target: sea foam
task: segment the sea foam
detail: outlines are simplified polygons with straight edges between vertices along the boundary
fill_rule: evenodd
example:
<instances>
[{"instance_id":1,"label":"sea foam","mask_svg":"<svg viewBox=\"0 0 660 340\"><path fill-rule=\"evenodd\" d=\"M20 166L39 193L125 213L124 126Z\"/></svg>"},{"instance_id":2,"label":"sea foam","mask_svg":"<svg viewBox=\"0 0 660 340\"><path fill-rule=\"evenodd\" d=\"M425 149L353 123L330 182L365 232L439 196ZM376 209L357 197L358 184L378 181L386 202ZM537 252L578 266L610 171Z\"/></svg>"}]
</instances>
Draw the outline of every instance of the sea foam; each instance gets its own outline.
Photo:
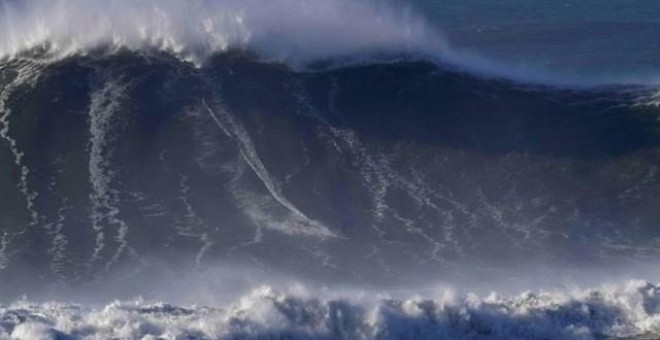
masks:
<instances>
[{"instance_id":1,"label":"sea foam","mask_svg":"<svg viewBox=\"0 0 660 340\"><path fill-rule=\"evenodd\" d=\"M123 50L139 51L152 50L166 52L199 65L205 62L210 56L232 50L248 51L267 61L284 63L296 69L308 69L308 65L322 63L335 67L375 61L379 62L406 59L420 59L452 67L482 76L508 79L520 82L558 86L587 87L616 84L657 85L660 79L657 75L612 77L605 75L591 77L563 74L493 60L476 52L463 50L452 46L435 24L431 24L411 8L389 1L353 0L195 0L188 1L170 0L146 0L140 1L118 0L27 0L22 2L0 1L0 60L37 55L42 60L50 61L101 50L108 52Z\"/></svg>"},{"instance_id":2,"label":"sea foam","mask_svg":"<svg viewBox=\"0 0 660 340\"><path fill-rule=\"evenodd\" d=\"M193 61L200 61L212 54L233 49L249 49L268 59L297 64L323 59L366 53L386 53L429 50L431 41L440 42L438 35L410 11L393 10L390 6L374 6L362 1L340 0L283 0L273 1L251 0L184 1L168 0L125 1L73 0L33 1L17 4L5 2L0 13L0 25L4 32L0 37L0 56L11 57L35 49L45 50L51 55L59 58L88 51L97 48L124 48L132 50L152 48L173 53Z\"/></svg>"},{"instance_id":3,"label":"sea foam","mask_svg":"<svg viewBox=\"0 0 660 340\"><path fill-rule=\"evenodd\" d=\"M319 297L302 291L280 292L266 286L258 288L222 308L198 307L181 307L160 303L149 303L139 300L128 302L115 302L99 309L70 304L50 303L35 304L24 301L0 308L0 338L7 337L38 339L51 339L59 337L88 338L106 338L163 339L198 338L377 339L587 339L607 337L625 337L660 333L660 286L641 281L631 281L626 283L597 289L556 292L525 293L511 297L504 297L493 293L485 297L469 294L461 297L446 291L439 292L435 297L400 299L395 298L340 295Z\"/></svg>"}]
</instances>

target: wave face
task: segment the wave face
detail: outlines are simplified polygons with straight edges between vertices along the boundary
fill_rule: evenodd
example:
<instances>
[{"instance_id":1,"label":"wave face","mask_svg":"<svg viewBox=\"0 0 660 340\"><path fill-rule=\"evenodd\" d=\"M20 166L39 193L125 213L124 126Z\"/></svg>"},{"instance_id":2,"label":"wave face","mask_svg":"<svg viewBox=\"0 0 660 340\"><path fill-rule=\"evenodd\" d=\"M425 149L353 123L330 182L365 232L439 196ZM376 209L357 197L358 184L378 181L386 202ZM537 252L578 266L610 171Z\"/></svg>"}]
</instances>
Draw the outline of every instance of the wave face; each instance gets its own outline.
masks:
<instances>
[{"instance_id":1,"label":"wave face","mask_svg":"<svg viewBox=\"0 0 660 340\"><path fill-rule=\"evenodd\" d=\"M322 72L301 73L239 53L221 54L200 69L166 54L124 52L113 55L74 57L55 63L19 60L2 64L1 167L0 269L11 285L1 291L7 296L115 280L133 282L138 277L156 277L155 268L186 265L202 269L220 263L243 264L263 270L324 282L394 286L473 277L556 277L548 268L579 271L628 269L637 275L647 273L644 265L657 259L660 125L657 107L639 102L648 89L624 87L581 91L522 86L504 81L483 79L418 62L358 66Z\"/></svg>"},{"instance_id":2,"label":"wave face","mask_svg":"<svg viewBox=\"0 0 660 340\"><path fill-rule=\"evenodd\" d=\"M27 339L79 338L83 339L112 338L143 339L157 338L176 339L246 339L257 338L280 339L564 339L631 339L637 337L644 340L649 335L660 331L658 308L660 287L643 282L631 282L627 284L600 289L567 293L527 293L511 298L504 298L494 294L481 298L473 295L461 298L445 293L434 299L415 298L402 300L390 298L371 301L365 299L332 297L325 298L311 297L301 292L284 294L267 287L258 288L222 309L199 307L185 308L167 304L151 304L141 301L123 303L117 302L98 309L83 306L52 303L34 304L25 301L8 306L0 306L0 336Z\"/></svg>"},{"instance_id":3,"label":"wave face","mask_svg":"<svg viewBox=\"0 0 660 340\"><path fill-rule=\"evenodd\" d=\"M85 301L88 305L143 296L149 300L185 304L229 301L230 308L219 309L116 303L102 309L66 304L16 304L0 308L0 337L138 337L143 335L234 338L249 337L401 338L406 337L596 338L657 332L656 286L644 283L573 293L480 298L469 297L446 301L399 298L383 299L373 292L411 291L423 294L440 284L476 291L584 284L657 275L660 211L660 112L654 87L624 84L583 88L534 85L459 71L450 63L436 63L442 43L418 19L359 1L283 1L277 6L259 1L173 2L72 1L1 3L7 29L0 39L0 257L0 301L14 301L25 294L35 301ZM278 293L301 281L304 286L364 291L369 294L322 297L325 289L315 288L308 294Z\"/></svg>"}]
</instances>

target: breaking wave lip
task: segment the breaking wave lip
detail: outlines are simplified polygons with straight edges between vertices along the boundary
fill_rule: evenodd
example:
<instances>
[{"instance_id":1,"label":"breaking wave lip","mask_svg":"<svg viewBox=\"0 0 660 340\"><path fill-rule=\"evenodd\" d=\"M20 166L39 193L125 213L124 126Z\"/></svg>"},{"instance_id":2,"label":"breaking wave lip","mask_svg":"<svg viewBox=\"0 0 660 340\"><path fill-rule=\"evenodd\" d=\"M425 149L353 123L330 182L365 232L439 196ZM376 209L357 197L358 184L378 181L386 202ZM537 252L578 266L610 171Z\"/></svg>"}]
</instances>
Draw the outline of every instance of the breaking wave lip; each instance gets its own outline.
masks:
<instances>
[{"instance_id":1,"label":"breaking wave lip","mask_svg":"<svg viewBox=\"0 0 660 340\"><path fill-rule=\"evenodd\" d=\"M660 286L642 281L630 281L625 283L593 289L556 292L525 293L511 297L504 297L494 293L481 297L474 294L459 296L450 290L439 290L433 298L414 297L401 299L384 296L314 294L300 286L293 287L290 292L280 292L267 286L257 288L222 308L200 307L183 307L161 303L149 303L139 299L127 302L115 302L100 308L58 303L33 303L21 301L8 306L0 306L0 338L8 337L37 339L66 338L131 338L151 339L208 338L229 339L233 338L342 339L400 339L404 338L427 339L571 339L622 338L660 333Z\"/></svg>"},{"instance_id":2,"label":"breaking wave lip","mask_svg":"<svg viewBox=\"0 0 660 340\"><path fill-rule=\"evenodd\" d=\"M191 1L161 0L130 1L126 0L56 0L50 1L28 0L20 3L0 1L0 27L4 31L0 38L0 59L9 59L36 53L51 60L58 60L73 55L85 54L98 49L109 51L154 49L173 54L187 61L200 64L213 55L233 50L252 51L265 60L285 63L295 69L302 69L317 61L332 61L326 64L342 67L346 64L393 61L401 57L427 60L483 76L509 79L514 81L555 86L588 87L616 84L641 85L659 85L660 79L657 75L622 77L591 77L560 75L541 70L532 70L499 63L475 54L453 48L440 32L409 8L396 7L388 2L378 5L368 0L283 0L275 1L253 0L195 0Z\"/></svg>"},{"instance_id":3,"label":"breaking wave lip","mask_svg":"<svg viewBox=\"0 0 660 340\"><path fill-rule=\"evenodd\" d=\"M434 36L424 22L411 14L399 13L384 6L378 8L360 0L282 0L278 1L248 0L187 1L167 0L126 1L74 0L32 1L17 5L5 2L1 13L5 32L0 39L0 56L11 57L30 50L43 48L56 57L78 54L99 47L127 48L133 50L152 48L177 54L185 59L198 62L216 53L234 49L251 49L265 58L300 65L316 59L329 58L375 51L389 52L422 49Z\"/></svg>"}]
</instances>

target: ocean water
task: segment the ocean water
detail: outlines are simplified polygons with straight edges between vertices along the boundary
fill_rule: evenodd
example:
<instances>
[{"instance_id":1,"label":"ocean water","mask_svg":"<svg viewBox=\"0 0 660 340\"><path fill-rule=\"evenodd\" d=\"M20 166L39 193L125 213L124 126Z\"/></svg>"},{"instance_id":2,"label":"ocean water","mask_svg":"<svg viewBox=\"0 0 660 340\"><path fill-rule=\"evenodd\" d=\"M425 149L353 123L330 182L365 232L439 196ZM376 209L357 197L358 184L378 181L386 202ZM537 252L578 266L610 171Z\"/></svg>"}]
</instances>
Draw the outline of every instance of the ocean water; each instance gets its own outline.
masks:
<instances>
[{"instance_id":1,"label":"ocean water","mask_svg":"<svg viewBox=\"0 0 660 340\"><path fill-rule=\"evenodd\" d=\"M407 4L423 14L426 19L440 29L453 46L529 71L542 70L567 77L618 77L622 79L642 78L658 79L659 62L656 56L660 51L657 33L660 28L657 4L651 1L631 1L623 2L614 0L596 1L552 1L470 0L466 1L446 0L408 0Z\"/></svg>"},{"instance_id":2,"label":"ocean water","mask_svg":"<svg viewBox=\"0 0 660 340\"><path fill-rule=\"evenodd\" d=\"M460 299L447 290L426 298L416 297L400 300L381 296L377 302L372 298L344 293L341 297L328 297L298 289L286 293L275 291L269 287L260 287L220 308L194 306L185 308L162 303L148 303L144 301L115 302L97 308L76 304L50 303L36 304L20 301L0 309L3 326L0 336L33 339L73 338L170 339L292 339L500 339L654 339L659 327L656 311L658 303L658 286L642 282L630 282L625 284L594 290L553 293L526 293L506 298L493 293L482 298L472 295Z\"/></svg>"},{"instance_id":3,"label":"ocean water","mask_svg":"<svg viewBox=\"0 0 660 340\"><path fill-rule=\"evenodd\" d=\"M0 339L162 339L574 339L651 338L660 334L657 262L660 258L660 116L655 33L660 31L654 2L438 1L279 0L155 1L4 1L0 5Z\"/></svg>"}]
</instances>

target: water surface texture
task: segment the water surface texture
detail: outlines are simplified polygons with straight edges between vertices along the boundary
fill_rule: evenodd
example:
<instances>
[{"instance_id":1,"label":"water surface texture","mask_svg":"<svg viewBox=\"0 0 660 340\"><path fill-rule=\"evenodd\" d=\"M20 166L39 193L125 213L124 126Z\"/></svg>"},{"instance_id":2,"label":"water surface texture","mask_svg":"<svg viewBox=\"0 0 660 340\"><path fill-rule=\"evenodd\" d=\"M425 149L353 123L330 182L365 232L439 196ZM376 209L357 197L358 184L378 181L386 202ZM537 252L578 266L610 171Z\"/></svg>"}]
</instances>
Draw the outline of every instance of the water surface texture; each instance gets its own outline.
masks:
<instances>
[{"instance_id":1,"label":"water surface texture","mask_svg":"<svg viewBox=\"0 0 660 340\"><path fill-rule=\"evenodd\" d=\"M657 83L660 4L648 1L402 1L382 2L345 0L103 1L4 1L0 5L0 338L333 339L566 339L598 339L649 336L660 333L657 262L660 258L660 115Z\"/></svg>"}]
</instances>

